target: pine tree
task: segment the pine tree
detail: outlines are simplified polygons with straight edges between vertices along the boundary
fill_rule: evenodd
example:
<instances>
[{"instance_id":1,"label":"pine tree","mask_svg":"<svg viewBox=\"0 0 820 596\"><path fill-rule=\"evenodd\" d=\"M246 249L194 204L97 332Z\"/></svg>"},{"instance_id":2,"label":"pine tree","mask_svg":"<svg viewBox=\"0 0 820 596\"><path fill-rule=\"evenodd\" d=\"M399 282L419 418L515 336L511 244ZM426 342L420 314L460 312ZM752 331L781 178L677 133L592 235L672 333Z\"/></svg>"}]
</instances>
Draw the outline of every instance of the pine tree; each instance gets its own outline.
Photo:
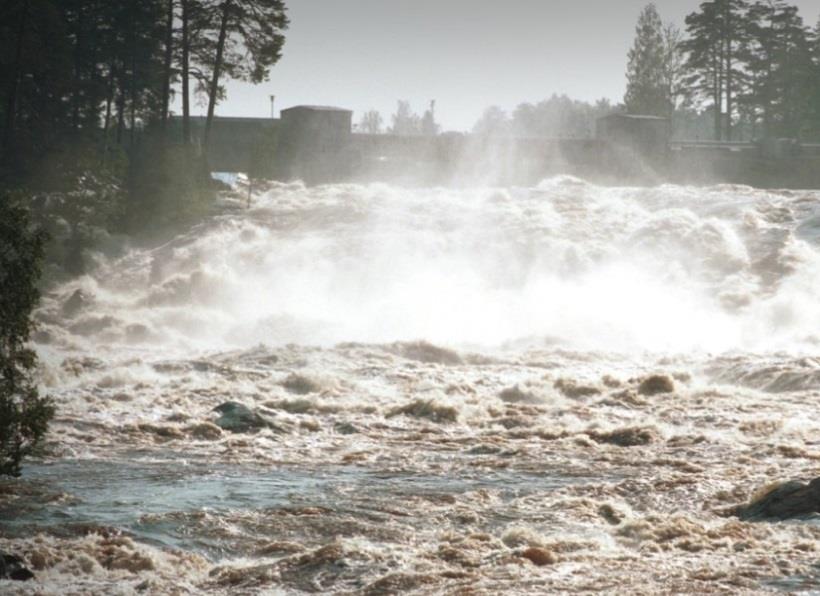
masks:
<instances>
[{"instance_id":1,"label":"pine tree","mask_svg":"<svg viewBox=\"0 0 820 596\"><path fill-rule=\"evenodd\" d=\"M29 161L42 154L63 138L69 123L70 105L65 99L72 97L72 77L73 67L71 43L60 6L45 0L7 0L4 5L4 18L0 19L0 43L12 46L4 54L12 56L8 66L0 60L0 90L4 95L2 104L4 108L2 142L3 157L12 163L12 171L23 172L29 167Z\"/></svg>"},{"instance_id":2,"label":"pine tree","mask_svg":"<svg viewBox=\"0 0 820 596\"><path fill-rule=\"evenodd\" d=\"M164 37L164 49L162 79L162 85L160 107L160 120L163 137L167 132L167 126L171 94L171 87L173 80L174 25L175 17L175 0L166 0L166 17Z\"/></svg>"},{"instance_id":3,"label":"pine tree","mask_svg":"<svg viewBox=\"0 0 820 596\"><path fill-rule=\"evenodd\" d=\"M629 61L627 71L627 88L624 100L627 111L632 114L641 114L661 116L668 116L670 100L666 64L667 48L665 43L663 25L655 4L649 4L641 11L636 30L636 37L628 56Z\"/></svg>"},{"instance_id":4,"label":"pine tree","mask_svg":"<svg viewBox=\"0 0 820 596\"><path fill-rule=\"evenodd\" d=\"M667 100L670 118L674 116L675 112L686 107L691 100L691 93L686 83L686 70L685 66L686 58L683 48L683 35L680 29L672 23L664 24L663 33L664 61L663 65L664 79L664 89Z\"/></svg>"},{"instance_id":5,"label":"pine tree","mask_svg":"<svg viewBox=\"0 0 820 596\"><path fill-rule=\"evenodd\" d=\"M33 326L31 313L40 298L37 286L44 254L45 235L41 230L33 229L28 211L17 199L6 194L0 194L0 298L0 475L20 476L21 460L31 453L42 441L55 409L50 398L40 396L34 377L37 356L27 345Z\"/></svg>"},{"instance_id":6,"label":"pine tree","mask_svg":"<svg viewBox=\"0 0 820 596\"><path fill-rule=\"evenodd\" d=\"M820 17L811 37L811 49L813 66L811 99L810 103L811 107L808 117L808 133L811 138L816 141L820 141Z\"/></svg>"},{"instance_id":7,"label":"pine tree","mask_svg":"<svg viewBox=\"0 0 820 596\"><path fill-rule=\"evenodd\" d=\"M435 119L435 100L432 100L428 109L423 115L420 124L421 135L434 136L438 134L440 128Z\"/></svg>"},{"instance_id":8,"label":"pine tree","mask_svg":"<svg viewBox=\"0 0 820 596\"><path fill-rule=\"evenodd\" d=\"M533 105L529 103L520 104L513 112L510 127L512 135L517 137L576 138L589 138L594 134L597 118L608 115L617 110L621 111L623 106L614 107L606 100L600 100L594 105L581 101L573 100L565 95L553 95L548 99Z\"/></svg>"},{"instance_id":9,"label":"pine tree","mask_svg":"<svg viewBox=\"0 0 820 596\"><path fill-rule=\"evenodd\" d=\"M209 74L206 90L208 101L207 115L203 143L206 153L208 145L217 102L224 96L223 79L236 79L258 84L269 79L269 70L280 59L284 41L283 31L289 26L284 0L209 0L203 3L206 9L203 13L207 20L203 29L210 43L204 46L209 55L205 56L200 51L200 62Z\"/></svg>"},{"instance_id":10,"label":"pine tree","mask_svg":"<svg viewBox=\"0 0 820 596\"><path fill-rule=\"evenodd\" d=\"M686 65L689 72L687 83L701 101L705 101L714 116L715 138L731 140L737 107L735 101L742 88L744 78L739 59L745 42L747 1L743 0L707 0L700 5L699 10L687 16L686 24L689 37L681 46L688 53Z\"/></svg>"},{"instance_id":11,"label":"pine tree","mask_svg":"<svg viewBox=\"0 0 820 596\"><path fill-rule=\"evenodd\" d=\"M511 123L507 114L499 106L491 106L485 110L480 118L473 127L473 134L489 136L507 136L510 132Z\"/></svg>"},{"instance_id":12,"label":"pine tree","mask_svg":"<svg viewBox=\"0 0 820 596\"><path fill-rule=\"evenodd\" d=\"M397 104L397 111L392 116L392 125L390 129L390 133L396 135L417 135L421 133L421 121L419 116L413 112L408 101L404 100L399 100Z\"/></svg>"},{"instance_id":13,"label":"pine tree","mask_svg":"<svg viewBox=\"0 0 820 596\"><path fill-rule=\"evenodd\" d=\"M763 133L767 136L779 136L798 137L807 126L809 115L812 110L811 99L813 94L812 83L815 66L812 61L810 36L796 8L781 0L757 1L749 10L747 24L749 44L744 56L750 85L742 101L748 105L754 117L762 119Z\"/></svg>"},{"instance_id":14,"label":"pine tree","mask_svg":"<svg viewBox=\"0 0 820 596\"><path fill-rule=\"evenodd\" d=\"M358 127L359 132L366 134L378 134L382 133L383 120L381 115L376 109L371 109L363 114Z\"/></svg>"}]
</instances>

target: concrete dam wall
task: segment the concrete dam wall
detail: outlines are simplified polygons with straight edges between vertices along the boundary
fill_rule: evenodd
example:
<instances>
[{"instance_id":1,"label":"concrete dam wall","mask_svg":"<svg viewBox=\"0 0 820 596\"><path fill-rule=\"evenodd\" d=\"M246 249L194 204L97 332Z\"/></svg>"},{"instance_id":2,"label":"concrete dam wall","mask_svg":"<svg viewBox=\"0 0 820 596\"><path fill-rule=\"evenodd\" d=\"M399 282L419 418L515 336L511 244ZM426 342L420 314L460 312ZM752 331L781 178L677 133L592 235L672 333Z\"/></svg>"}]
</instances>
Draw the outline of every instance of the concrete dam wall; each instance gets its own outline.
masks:
<instances>
[{"instance_id":1,"label":"concrete dam wall","mask_svg":"<svg viewBox=\"0 0 820 596\"><path fill-rule=\"evenodd\" d=\"M600 119L595 139L565 139L494 137L456 133L425 136L403 136L387 134L361 134L352 132L352 111L322 106L298 106L281 111L281 118L215 118L208 160L211 171L247 172L254 177L272 178L286 181L300 179L309 184L351 181L384 181L423 185L484 183L528 185L552 175L569 174L604 183L729 183L763 187L796 188L820 188L820 146L799 144L788 140L769 140L763 143L671 142L667 119L616 114ZM202 138L205 118L192 119L192 134L196 143ZM181 128L179 118L173 124Z\"/></svg>"}]
</instances>

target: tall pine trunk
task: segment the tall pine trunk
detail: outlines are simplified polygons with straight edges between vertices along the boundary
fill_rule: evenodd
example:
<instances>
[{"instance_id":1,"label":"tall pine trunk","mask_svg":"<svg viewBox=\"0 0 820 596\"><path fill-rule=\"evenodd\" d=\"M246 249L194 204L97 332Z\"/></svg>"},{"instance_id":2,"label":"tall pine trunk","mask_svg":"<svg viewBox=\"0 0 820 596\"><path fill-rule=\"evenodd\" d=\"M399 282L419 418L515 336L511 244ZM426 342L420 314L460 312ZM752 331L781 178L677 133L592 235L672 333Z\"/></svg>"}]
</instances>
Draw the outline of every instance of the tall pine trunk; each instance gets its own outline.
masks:
<instances>
[{"instance_id":1,"label":"tall pine trunk","mask_svg":"<svg viewBox=\"0 0 820 596\"><path fill-rule=\"evenodd\" d=\"M183 141L186 146L189 146L191 142L190 119L190 94L189 71L190 44L189 35L189 0L182 0L182 62L181 66L182 86L183 134Z\"/></svg>"},{"instance_id":2,"label":"tall pine trunk","mask_svg":"<svg viewBox=\"0 0 820 596\"><path fill-rule=\"evenodd\" d=\"M721 140L721 133L722 127L721 123L722 103L722 63L717 48L713 48L713 88L714 120L714 136L716 141Z\"/></svg>"},{"instance_id":3,"label":"tall pine trunk","mask_svg":"<svg viewBox=\"0 0 820 596\"><path fill-rule=\"evenodd\" d=\"M129 136L130 150L133 151L135 147L136 118L137 100L137 80L136 39L136 33L132 26L131 43L131 60L129 93L130 97L130 109Z\"/></svg>"},{"instance_id":4,"label":"tall pine trunk","mask_svg":"<svg viewBox=\"0 0 820 596\"><path fill-rule=\"evenodd\" d=\"M163 81L161 107L161 128L164 138L166 135L169 110L171 75L172 64L173 40L174 0L167 0L167 15L166 26L165 49L163 71Z\"/></svg>"},{"instance_id":5,"label":"tall pine trunk","mask_svg":"<svg viewBox=\"0 0 820 596\"><path fill-rule=\"evenodd\" d=\"M763 116L764 124L764 136L769 137L773 136L772 91L774 70L774 40L776 37L776 32L774 16L771 12L769 19L769 36L771 47L766 56L766 75L764 97L764 112Z\"/></svg>"},{"instance_id":6,"label":"tall pine trunk","mask_svg":"<svg viewBox=\"0 0 820 596\"><path fill-rule=\"evenodd\" d=\"M8 93L6 109L6 120L4 124L3 143L3 148L9 148L13 140L16 116L17 104L22 67L22 54L28 25L29 7L29 0L25 0L22 10L17 31L17 39L10 86Z\"/></svg>"},{"instance_id":7,"label":"tall pine trunk","mask_svg":"<svg viewBox=\"0 0 820 596\"><path fill-rule=\"evenodd\" d=\"M82 56L85 49L84 44L84 15L83 6L79 5L76 13L75 32L76 36L74 49L73 72L71 106L71 127L74 134L78 131L80 124L80 112L82 80Z\"/></svg>"},{"instance_id":8,"label":"tall pine trunk","mask_svg":"<svg viewBox=\"0 0 820 596\"><path fill-rule=\"evenodd\" d=\"M726 86L725 94L726 98L726 108L725 131L726 140L731 142L732 138L733 89L732 68L732 42L730 37L726 42L726 64L725 68Z\"/></svg>"},{"instance_id":9,"label":"tall pine trunk","mask_svg":"<svg viewBox=\"0 0 820 596\"><path fill-rule=\"evenodd\" d=\"M113 59L109 67L106 100L106 107L105 112L103 133L104 137L104 144L103 159L107 157L109 150L109 132L111 120L113 99L114 93L115 69Z\"/></svg>"},{"instance_id":10,"label":"tall pine trunk","mask_svg":"<svg viewBox=\"0 0 820 596\"><path fill-rule=\"evenodd\" d=\"M120 79L120 86L117 101L117 123L116 142L118 145L122 145L123 132L125 124L125 108L126 98L125 81Z\"/></svg>"},{"instance_id":11,"label":"tall pine trunk","mask_svg":"<svg viewBox=\"0 0 820 596\"><path fill-rule=\"evenodd\" d=\"M206 156L209 146L210 135L214 114L222 66L223 57L227 34L229 15L231 8L231 0L224 0L222 6L222 10L219 33L213 69L212 78L209 88L209 102L203 142L203 149Z\"/></svg>"},{"instance_id":12,"label":"tall pine trunk","mask_svg":"<svg viewBox=\"0 0 820 596\"><path fill-rule=\"evenodd\" d=\"M727 3L725 16L726 22L726 47L725 54L726 64L725 68L726 78L726 139L732 142L733 91L733 53L734 31L731 8Z\"/></svg>"}]
</instances>

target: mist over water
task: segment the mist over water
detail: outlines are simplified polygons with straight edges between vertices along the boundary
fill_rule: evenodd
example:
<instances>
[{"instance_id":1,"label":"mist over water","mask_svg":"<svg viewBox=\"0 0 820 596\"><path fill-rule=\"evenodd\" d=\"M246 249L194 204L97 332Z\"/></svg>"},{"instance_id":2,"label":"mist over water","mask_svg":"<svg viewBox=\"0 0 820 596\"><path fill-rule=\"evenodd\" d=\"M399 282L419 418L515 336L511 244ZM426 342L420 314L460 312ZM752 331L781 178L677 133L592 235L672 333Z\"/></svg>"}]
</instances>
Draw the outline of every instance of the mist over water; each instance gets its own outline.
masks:
<instances>
[{"instance_id":1,"label":"mist over water","mask_svg":"<svg viewBox=\"0 0 820 596\"><path fill-rule=\"evenodd\" d=\"M742 187L689 188L669 186L647 189L601 187L563 176L545 181L534 188L406 189L384 185L304 187L300 185L274 185L255 197L249 211L229 211L157 249L132 252L124 259L105 262L92 275L63 290L62 297L78 285L96 298L92 318L110 317L99 330L108 342L143 343L186 350L294 343L326 345L347 341L376 342L421 339L453 345L497 346L522 340L543 341L571 348L622 351L802 350L816 347L820 337L820 255L820 217L815 194L765 192Z\"/></svg>"},{"instance_id":2,"label":"mist over water","mask_svg":"<svg viewBox=\"0 0 820 596\"><path fill-rule=\"evenodd\" d=\"M44 593L394 593L522 594L607 591L729 593L820 589L816 563L820 526L816 517L792 523L742 523L724 513L773 481L818 476L820 417L820 192L757 191L747 187L606 187L558 176L530 188L405 188L383 184L319 186L265 183L246 208L245 189L224 195L218 214L160 246L126 249L118 256L95 255L90 273L48 292L37 314L42 383L59 406L46 455L28 463L24 479L0 482L0 549L20 553L32 564ZM251 407L273 424L239 433L221 426L216 407L230 401Z\"/></svg>"}]
</instances>

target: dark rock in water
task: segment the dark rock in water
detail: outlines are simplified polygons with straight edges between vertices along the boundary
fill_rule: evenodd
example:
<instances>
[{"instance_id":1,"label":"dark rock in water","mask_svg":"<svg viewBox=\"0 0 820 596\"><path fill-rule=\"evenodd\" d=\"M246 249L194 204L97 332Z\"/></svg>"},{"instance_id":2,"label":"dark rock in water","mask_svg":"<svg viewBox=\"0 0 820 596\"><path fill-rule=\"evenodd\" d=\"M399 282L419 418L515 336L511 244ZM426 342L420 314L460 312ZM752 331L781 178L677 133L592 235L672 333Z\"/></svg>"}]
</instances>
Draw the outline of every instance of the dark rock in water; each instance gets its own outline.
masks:
<instances>
[{"instance_id":1,"label":"dark rock in water","mask_svg":"<svg viewBox=\"0 0 820 596\"><path fill-rule=\"evenodd\" d=\"M814 479L808 484L798 481L791 481L774 485L765 489L752 499L749 504L737 507L731 513L743 520L752 521L770 519L782 520L820 513L820 477Z\"/></svg>"},{"instance_id":2,"label":"dark rock in water","mask_svg":"<svg viewBox=\"0 0 820 596\"><path fill-rule=\"evenodd\" d=\"M499 394L499 398L503 401L508 403L539 404L543 402L538 396L528 391L523 390L517 385L504 389Z\"/></svg>"},{"instance_id":3,"label":"dark rock in water","mask_svg":"<svg viewBox=\"0 0 820 596\"><path fill-rule=\"evenodd\" d=\"M222 430L217 426L209 422L204 422L192 425L185 429L193 438L201 440L218 440L222 435Z\"/></svg>"},{"instance_id":4,"label":"dark rock in water","mask_svg":"<svg viewBox=\"0 0 820 596\"><path fill-rule=\"evenodd\" d=\"M574 399L578 398L591 396L600 394L601 390L596 387L587 385L579 384L576 381L568 379L558 379L554 384L554 388L558 390L567 397Z\"/></svg>"},{"instance_id":5,"label":"dark rock in water","mask_svg":"<svg viewBox=\"0 0 820 596\"><path fill-rule=\"evenodd\" d=\"M277 432L285 432L285 430L281 427L245 406L236 402L226 402L216 407L213 411L221 413L220 417L214 423L224 430L232 432L248 432L257 431L265 428L269 428Z\"/></svg>"},{"instance_id":6,"label":"dark rock in water","mask_svg":"<svg viewBox=\"0 0 820 596\"><path fill-rule=\"evenodd\" d=\"M62 314L67 317L73 317L88 306L91 302L90 298L80 289L78 289L63 303L62 310Z\"/></svg>"},{"instance_id":7,"label":"dark rock in water","mask_svg":"<svg viewBox=\"0 0 820 596\"><path fill-rule=\"evenodd\" d=\"M610 504L606 503L597 508L599 515L612 525L618 525L625 519L625 515Z\"/></svg>"},{"instance_id":8,"label":"dark rock in water","mask_svg":"<svg viewBox=\"0 0 820 596\"><path fill-rule=\"evenodd\" d=\"M360 432L358 428L354 424L345 422L336 424L334 428L337 433L345 435L356 434Z\"/></svg>"},{"instance_id":9,"label":"dark rock in water","mask_svg":"<svg viewBox=\"0 0 820 596\"><path fill-rule=\"evenodd\" d=\"M469 455L493 455L497 454L503 450L499 447L490 445L478 445L468 450L467 453Z\"/></svg>"},{"instance_id":10,"label":"dark rock in water","mask_svg":"<svg viewBox=\"0 0 820 596\"><path fill-rule=\"evenodd\" d=\"M626 447L640 446L649 444L659 440L658 434L653 428L632 427L605 432L590 431L586 433L594 440L599 443L606 443Z\"/></svg>"},{"instance_id":11,"label":"dark rock in water","mask_svg":"<svg viewBox=\"0 0 820 596\"><path fill-rule=\"evenodd\" d=\"M119 321L115 318L107 315L100 317L83 317L76 323L70 326L69 329L73 334L85 336L93 335L119 325Z\"/></svg>"},{"instance_id":12,"label":"dark rock in water","mask_svg":"<svg viewBox=\"0 0 820 596\"><path fill-rule=\"evenodd\" d=\"M455 407L439 404L431 400L427 400L417 399L404 406L396 408L387 414L388 418L400 415L404 415L416 418L426 419L438 423L449 423L456 422L458 418L458 411Z\"/></svg>"},{"instance_id":13,"label":"dark rock in water","mask_svg":"<svg viewBox=\"0 0 820 596\"><path fill-rule=\"evenodd\" d=\"M23 560L14 555L0 552L0 580L7 580L26 581L34 578L34 574L29 569L25 567Z\"/></svg>"},{"instance_id":14,"label":"dark rock in water","mask_svg":"<svg viewBox=\"0 0 820 596\"><path fill-rule=\"evenodd\" d=\"M312 393L319 393L322 389L321 384L315 380L303 375L292 373L282 382L282 386L290 392L300 395L306 395Z\"/></svg>"},{"instance_id":15,"label":"dark rock in water","mask_svg":"<svg viewBox=\"0 0 820 596\"><path fill-rule=\"evenodd\" d=\"M388 351L408 359L430 364L456 365L460 365L464 363L462 359L457 352L449 349L437 346L425 341L419 341L415 342L401 342L390 345Z\"/></svg>"},{"instance_id":16,"label":"dark rock in water","mask_svg":"<svg viewBox=\"0 0 820 596\"><path fill-rule=\"evenodd\" d=\"M535 547L531 547L524 550L521 554L522 557L528 559L537 566L542 566L554 564L557 560L556 556L550 551L543 548Z\"/></svg>"},{"instance_id":17,"label":"dark rock in water","mask_svg":"<svg viewBox=\"0 0 820 596\"><path fill-rule=\"evenodd\" d=\"M674 383L671 377L664 375L652 375L642 380L638 388L638 392L642 395L653 396L658 394L673 393L675 389Z\"/></svg>"}]
</instances>

